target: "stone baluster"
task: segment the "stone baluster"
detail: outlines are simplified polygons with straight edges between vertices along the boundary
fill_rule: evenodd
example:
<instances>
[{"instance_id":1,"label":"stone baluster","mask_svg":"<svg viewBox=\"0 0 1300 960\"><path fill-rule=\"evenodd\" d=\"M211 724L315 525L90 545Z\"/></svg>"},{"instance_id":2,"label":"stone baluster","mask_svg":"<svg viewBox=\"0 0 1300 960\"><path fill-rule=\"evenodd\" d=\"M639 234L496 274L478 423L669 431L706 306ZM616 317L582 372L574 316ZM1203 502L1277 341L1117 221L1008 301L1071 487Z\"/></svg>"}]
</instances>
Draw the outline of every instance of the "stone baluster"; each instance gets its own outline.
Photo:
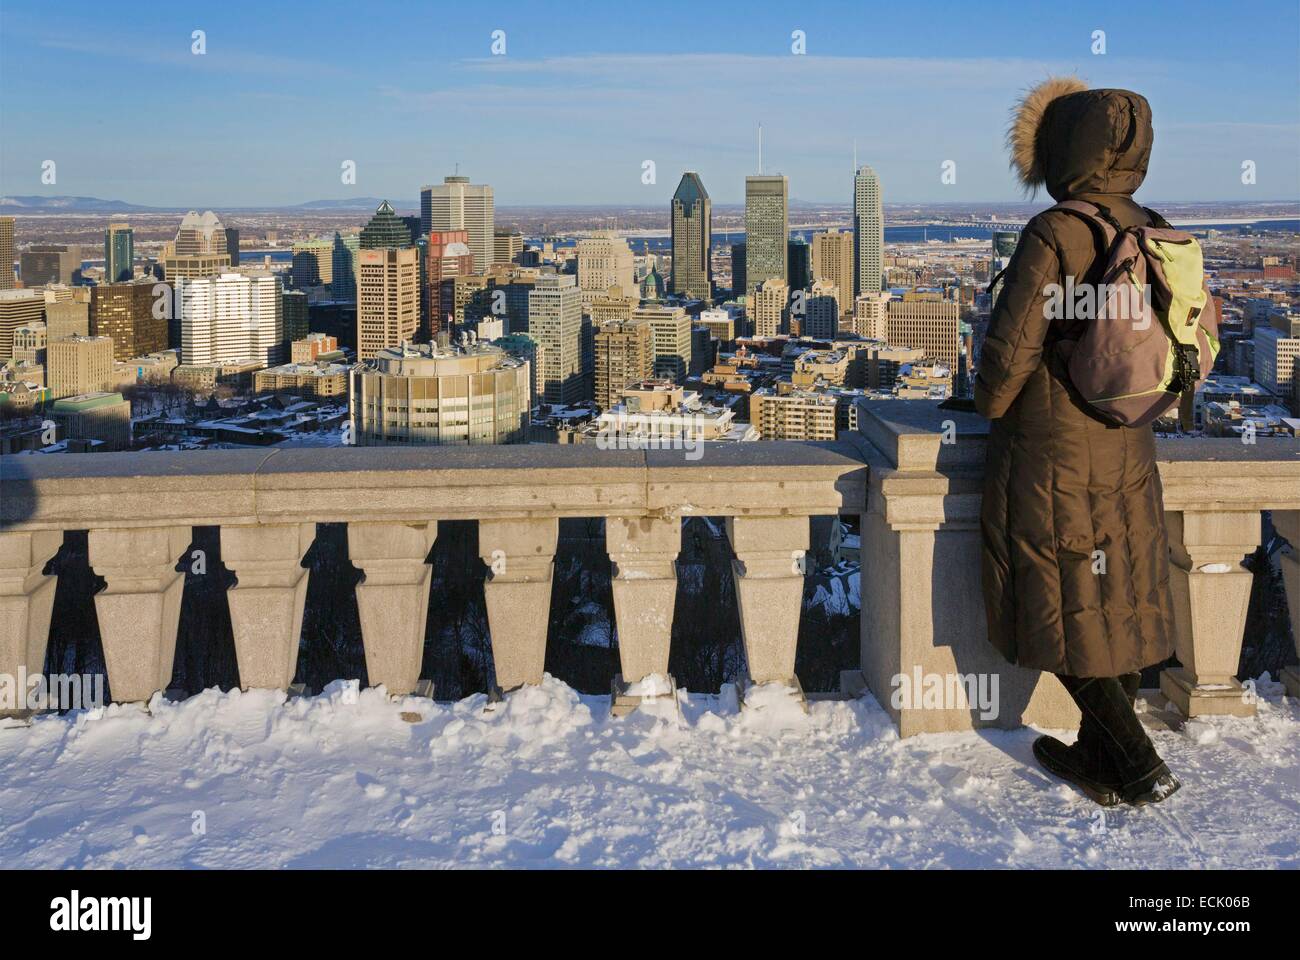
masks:
<instances>
[{"instance_id":1,"label":"stone baluster","mask_svg":"<svg viewBox=\"0 0 1300 960\"><path fill-rule=\"evenodd\" d=\"M420 523L353 522L348 525L349 552L352 563L364 572L364 580L355 588L370 686L384 685L389 695L406 695L415 690L420 678L432 569L425 561L437 536L437 521Z\"/></svg>"},{"instance_id":2,"label":"stone baluster","mask_svg":"<svg viewBox=\"0 0 1300 960\"><path fill-rule=\"evenodd\" d=\"M1186 717L1214 714L1251 716L1256 706L1236 679L1253 574L1242 565L1243 557L1260 543L1261 517L1257 511L1190 511L1166 513L1171 551L1171 589L1177 621L1176 654L1182 666L1161 672L1160 690Z\"/></svg>"},{"instance_id":3,"label":"stone baluster","mask_svg":"<svg viewBox=\"0 0 1300 960\"><path fill-rule=\"evenodd\" d=\"M742 637L748 665L749 680L756 684L775 681L794 684L797 639L804 587L805 559L810 539L809 518L804 516L753 517L738 516L727 518L726 530L736 557L732 564L740 616Z\"/></svg>"},{"instance_id":4,"label":"stone baluster","mask_svg":"<svg viewBox=\"0 0 1300 960\"><path fill-rule=\"evenodd\" d=\"M90 566L108 583L94 598L111 693L117 702L141 702L149 700L155 692L166 689L172 676L185 575L176 569L181 555L192 541L192 529L186 525L165 527L90 529L88 541Z\"/></svg>"},{"instance_id":5,"label":"stone baluster","mask_svg":"<svg viewBox=\"0 0 1300 960\"><path fill-rule=\"evenodd\" d=\"M1300 510L1275 510L1272 515L1274 526L1281 535L1287 539L1290 545L1282 551L1280 558L1288 605L1293 642L1300 657ZM1300 699L1300 666L1292 665L1282 669L1281 679L1291 697Z\"/></svg>"},{"instance_id":6,"label":"stone baluster","mask_svg":"<svg viewBox=\"0 0 1300 960\"><path fill-rule=\"evenodd\" d=\"M227 593L241 688L289 689L296 672L308 574L301 562L315 537L315 523L226 526L221 529L221 553L223 562L239 580Z\"/></svg>"},{"instance_id":7,"label":"stone baluster","mask_svg":"<svg viewBox=\"0 0 1300 960\"><path fill-rule=\"evenodd\" d=\"M612 517L606 519L606 544L613 568L612 589L617 625L621 672L624 683L634 683L652 674L667 675L676 588L676 559L681 549L681 519L674 517Z\"/></svg>"},{"instance_id":8,"label":"stone baluster","mask_svg":"<svg viewBox=\"0 0 1300 960\"><path fill-rule=\"evenodd\" d=\"M0 700L0 716L23 714L27 708L28 677L43 673L57 577L43 574L43 568L63 543L62 531L27 532L0 533L0 682L9 686L8 695Z\"/></svg>"},{"instance_id":9,"label":"stone baluster","mask_svg":"<svg viewBox=\"0 0 1300 960\"><path fill-rule=\"evenodd\" d=\"M558 519L552 518L479 520L479 551L489 570L484 587L497 685L505 692L526 684L539 684L543 678L554 559L558 536Z\"/></svg>"}]
</instances>

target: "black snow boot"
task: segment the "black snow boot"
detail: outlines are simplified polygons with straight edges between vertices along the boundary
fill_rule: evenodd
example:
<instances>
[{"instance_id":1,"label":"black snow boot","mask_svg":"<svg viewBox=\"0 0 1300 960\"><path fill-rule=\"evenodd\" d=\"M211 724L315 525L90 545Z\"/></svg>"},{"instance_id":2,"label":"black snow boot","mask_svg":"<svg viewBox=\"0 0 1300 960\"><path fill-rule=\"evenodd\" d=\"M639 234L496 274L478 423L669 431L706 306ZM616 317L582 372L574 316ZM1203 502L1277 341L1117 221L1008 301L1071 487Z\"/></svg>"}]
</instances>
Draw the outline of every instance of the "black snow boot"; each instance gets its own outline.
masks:
<instances>
[{"instance_id":1,"label":"black snow boot","mask_svg":"<svg viewBox=\"0 0 1300 960\"><path fill-rule=\"evenodd\" d=\"M1082 716L1079 733L1074 744L1067 745L1051 736L1041 736L1034 744L1035 757L1043 767L1055 776L1073 783L1095 802L1103 806L1113 806L1121 802L1119 773L1106 748L1103 734L1093 715L1085 712ZM1135 702L1140 683L1140 674L1135 672L1118 677L1131 707Z\"/></svg>"},{"instance_id":2,"label":"black snow boot","mask_svg":"<svg viewBox=\"0 0 1300 960\"><path fill-rule=\"evenodd\" d=\"M1114 806L1121 802L1117 784L1108 780L1095 752L1081 745L1083 735L1081 727L1080 739L1074 744L1068 745L1053 737L1046 735L1038 737L1033 744L1033 752L1036 759L1043 768L1054 776L1073 784L1097 804L1106 807Z\"/></svg>"},{"instance_id":3,"label":"black snow boot","mask_svg":"<svg viewBox=\"0 0 1300 960\"><path fill-rule=\"evenodd\" d=\"M1080 708L1084 724L1091 724L1090 736L1105 759L1089 771L1113 786L1120 800L1135 806L1163 800L1180 788L1181 784L1159 757L1134 710L1139 675L1131 674L1121 678L1077 678L1062 676L1061 681Z\"/></svg>"},{"instance_id":4,"label":"black snow boot","mask_svg":"<svg viewBox=\"0 0 1300 960\"><path fill-rule=\"evenodd\" d=\"M1121 802L1119 794L1119 775L1104 744L1104 736L1094 717L1084 711L1076 741L1068 746L1054 737L1042 736L1034 744L1035 757L1042 766L1055 776L1073 783L1095 802L1103 806L1114 806ZM1135 701L1141 674L1133 673L1118 677L1131 705Z\"/></svg>"}]
</instances>

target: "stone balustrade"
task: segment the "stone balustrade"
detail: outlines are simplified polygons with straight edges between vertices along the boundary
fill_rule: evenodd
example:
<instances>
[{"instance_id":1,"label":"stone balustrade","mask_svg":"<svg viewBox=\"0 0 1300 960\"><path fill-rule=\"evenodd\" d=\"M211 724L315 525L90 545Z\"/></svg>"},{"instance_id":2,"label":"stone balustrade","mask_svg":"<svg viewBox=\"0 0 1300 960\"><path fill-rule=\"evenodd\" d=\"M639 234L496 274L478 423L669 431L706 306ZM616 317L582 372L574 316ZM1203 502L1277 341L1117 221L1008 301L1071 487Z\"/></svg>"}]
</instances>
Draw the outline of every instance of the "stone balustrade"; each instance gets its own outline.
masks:
<instances>
[{"instance_id":1,"label":"stone balustrade","mask_svg":"<svg viewBox=\"0 0 1300 960\"><path fill-rule=\"evenodd\" d=\"M308 579L302 563L320 522L346 522L351 560L362 573L357 599L369 678L395 695L414 691L418 683L432 570L426 562L441 520L477 519L495 674L502 691L541 681L559 518L604 517L624 682L667 671L682 518L726 517L749 681L792 681L811 516L861 516L861 672L844 678L849 693L866 685L907 735L981 725L1070 727L1078 714L1055 679L1007 665L986 642L979 582L979 503L987 422L922 401L880 401L859 406L859 429L829 443L709 444L697 461L671 450L609 451L586 445L246 450L0 457L0 675L43 670L56 579L42 572L68 530L89 530L90 564L108 585L94 597L112 692L118 700L146 700L171 679L184 577L177 566L196 526L219 526L223 560L238 581L227 592L241 685L286 689L295 673ZM1179 620L1179 669L1164 671L1161 690L1185 713L1250 713L1254 705L1235 679L1251 579L1240 562L1259 543L1261 510L1271 510L1278 532L1300 545L1300 450L1293 441L1261 439L1249 446L1232 440L1175 440L1159 445L1171 540L1171 574ZM994 717L963 703L896 702L899 676L995 677L999 704ZM1291 551L1282 558L1294 626L1300 637L1300 559ZM1297 696L1300 678L1293 669L1285 678Z\"/></svg>"},{"instance_id":2,"label":"stone balustrade","mask_svg":"<svg viewBox=\"0 0 1300 960\"><path fill-rule=\"evenodd\" d=\"M1068 728L1077 725L1077 710L1054 678L1008 666L987 642L980 579L980 501L988 422L976 414L942 410L928 402L877 401L862 405L856 442L869 470L867 505L862 522L862 668L865 682L895 719L903 736L970 727L973 713L969 706L895 705L890 698L892 680L899 675L973 676L999 675L1000 725L1023 723ZM1182 668L1162 671L1161 692L1185 715L1254 714L1254 699L1233 676L1239 664L1251 579L1241 560L1259 545L1261 511L1270 510L1279 533L1300 546L1300 447L1294 439L1260 438L1250 445L1234 439L1182 438L1156 441L1171 547L1171 585L1179 630L1176 652ZM1294 552L1283 558L1294 636L1300 639L1300 572ZM1286 675L1292 695L1300 695L1294 669Z\"/></svg>"},{"instance_id":3,"label":"stone balustrade","mask_svg":"<svg viewBox=\"0 0 1300 960\"><path fill-rule=\"evenodd\" d=\"M171 679L184 577L178 567L196 526L219 526L223 560L238 580L227 592L241 685L284 689L294 681L308 574L301 564L320 522L346 522L350 560L363 574L356 593L368 677L395 695L416 690L421 664L432 569L427 562L441 520L476 519L487 576L484 588L497 685L505 691L542 681L559 518L596 516L605 518L623 678L627 684L667 670L682 519L694 515L726 517L737 555L736 576L746 652L754 679L792 681L810 516L857 512L865 499L866 469L851 443L714 445L701 460L685 460L680 451L604 451L592 446L521 446L307 449L9 457L0 462L0 611L0 674L43 669L55 579L41 572L68 530L89 530L91 566L108 582L95 598L111 690L119 701L146 700Z\"/></svg>"}]
</instances>

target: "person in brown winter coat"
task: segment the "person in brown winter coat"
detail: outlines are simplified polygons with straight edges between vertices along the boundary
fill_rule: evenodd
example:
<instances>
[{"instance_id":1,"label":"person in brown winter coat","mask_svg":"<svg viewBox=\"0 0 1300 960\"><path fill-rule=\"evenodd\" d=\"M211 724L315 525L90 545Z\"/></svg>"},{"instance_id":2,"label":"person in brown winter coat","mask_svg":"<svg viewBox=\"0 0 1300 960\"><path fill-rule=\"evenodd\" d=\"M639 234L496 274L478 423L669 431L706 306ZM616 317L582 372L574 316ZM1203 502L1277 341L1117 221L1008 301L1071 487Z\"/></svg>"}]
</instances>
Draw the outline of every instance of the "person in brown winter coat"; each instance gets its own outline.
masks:
<instances>
[{"instance_id":1,"label":"person in brown winter coat","mask_svg":"<svg viewBox=\"0 0 1300 960\"><path fill-rule=\"evenodd\" d=\"M1104 238L1085 220L1066 210L1047 210L1029 220L1007 268L986 335L974 388L976 409L991 421L982 511L982 573L989 639L1011 663L1056 674L1080 707L1083 718L1075 745L1042 736L1034 745L1035 756L1048 771L1074 783L1100 804L1147 803L1167 797L1180 786L1157 754L1133 710L1140 670L1172 655L1175 625L1168 581L1169 555L1152 429L1117 426L1091 410L1071 387L1064 360L1089 320L1052 318L1062 311L1049 309L1050 284L1100 284L1107 251ZM1154 222L1131 197L1145 178L1153 142L1150 107L1143 96L1121 89L1089 89L1075 77L1050 79L1029 92L1017 106L1008 138L1013 166L1026 188L1044 186L1055 200L1084 200L1096 204L1117 229Z\"/></svg>"}]
</instances>

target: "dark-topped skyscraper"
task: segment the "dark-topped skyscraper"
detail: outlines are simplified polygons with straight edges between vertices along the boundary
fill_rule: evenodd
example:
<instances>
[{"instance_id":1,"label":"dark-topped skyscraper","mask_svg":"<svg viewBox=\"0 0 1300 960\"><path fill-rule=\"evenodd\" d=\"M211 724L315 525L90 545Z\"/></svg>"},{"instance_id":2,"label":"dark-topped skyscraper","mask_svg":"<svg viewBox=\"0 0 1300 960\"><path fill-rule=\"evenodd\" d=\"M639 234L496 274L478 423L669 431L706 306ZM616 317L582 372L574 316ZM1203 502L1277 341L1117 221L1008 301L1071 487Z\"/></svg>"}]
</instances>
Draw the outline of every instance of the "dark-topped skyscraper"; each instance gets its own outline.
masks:
<instances>
[{"instance_id":1,"label":"dark-topped skyscraper","mask_svg":"<svg viewBox=\"0 0 1300 960\"><path fill-rule=\"evenodd\" d=\"M412 341L419 331L421 313L420 252L413 241L410 225L396 214L391 204L385 199L360 234L360 248L357 258L357 357L361 360L373 359L380 350Z\"/></svg>"},{"instance_id":2,"label":"dark-topped skyscraper","mask_svg":"<svg viewBox=\"0 0 1300 960\"><path fill-rule=\"evenodd\" d=\"M787 283L788 228L788 181L784 175L759 175L746 177L745 209L746 243L746 294L769 279L777 279Z\"/></svg>"},{"instance_id":3,"label":"dark-topped skyscraper","mask_svg":"<svg viewBox=\"0 0 1300 960\"><path fill-rule=\"evenodd\" d=\"M856 170L854 181L854 203L853 214L855 295L880 293L882 278L883 236L883 218L880 181L870 166L862 165Z\"/></svg>"},{"instance_id":4,"label":"dark-topped skyscraper","mask_svg":"<svg viewBox=\"0 0 1300 960\"><path fill-rule=\"evenodd\" d=\"M672 293L706 301L712 300L712 282L710 261L712 208L710 198L697 173L688 171L684 173L672 200L671 226L672 246L672 271L670 289Z\"/></svg>"},{"instance_id":5,"label":"dark-topped skyscraper","mask_svg":"<svg viewBox=\"0 0 1300 960\"><path fill-rule=\"evenodd\" d=\"M391 204L386 199L380 205L371 219L360 233L360 250L393 249L413 246L413 239L409 225L403 218L397 216Z\"/></svg>"}]
</instances>

